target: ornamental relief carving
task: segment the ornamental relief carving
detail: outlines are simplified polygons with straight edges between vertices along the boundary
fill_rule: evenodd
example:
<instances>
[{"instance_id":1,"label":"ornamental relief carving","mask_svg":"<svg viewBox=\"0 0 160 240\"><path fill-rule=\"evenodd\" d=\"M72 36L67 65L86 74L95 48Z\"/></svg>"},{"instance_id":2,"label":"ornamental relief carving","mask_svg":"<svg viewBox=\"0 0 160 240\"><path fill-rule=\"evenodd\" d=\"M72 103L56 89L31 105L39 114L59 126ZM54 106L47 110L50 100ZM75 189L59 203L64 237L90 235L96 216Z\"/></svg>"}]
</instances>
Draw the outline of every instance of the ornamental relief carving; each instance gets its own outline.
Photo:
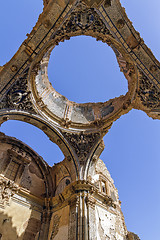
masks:
<instances>
[{"instance_id":1,"label":"ornamental relief carving","mask_svg":"<svg viewBox=\"0 0 160 240\"><path fill-rule=\"evenodd\" d=\"M160 106L160 92L158 90L142 72L140 72L140 79L139 86L138 95L143 105L148 108L159 108Z\"/></svg>"},{"instance_id":2,"label":"ornamental relief carving","mask_svg":"<svg viewBox=\"0 0 160 240\"><path fill-rule=\"evenodd\" d=\"M53 218L53 228L50 239L51 240L55 239L54 238L58 233L59 229L59 225L61 217L60 215L59 217L57 213Z\"/></svg>"},{"instance_id":3,"label":"ornamental relief carving","mask_svg":"<svg viewBox=\"0 0 160 240\"><path fill-rule=\"evenodd\" d=\"M13 182L1 176L0 177L0 206L4 207L5 205L9 205L11 197L16 193L17 193L19 189L18 185L17 185Z\"/></svg>"},{"instance_id":4,"label":"ornamental relief carving","mask_svg":"<svg viewBox=\"0 0 160 240\"><path fill-rule=\"evenodd\" d=\"M100 137L100 133L91 133L87 134L81 133L77 134L75 133L71 133L65 132L67 133L63 133L64 135L71 145L76 153L79 159L81 165L82 164L83 164L86 158L91 151L91 150L98 141L99 141Z\"/></svg>"},{"instance_id":5,"label":"ornamental relief carving","mask_svg":"<svg viewBox=\"0 0 160 240\"><path fill-rule=\"evenodd\" d=\"M25 75L17 80L12 87L7 93L0 104L0 109L8 109L23 110L35 113L32 102L31 103L30 92L27 86L27 80L28 72L26 72Z\"/></svg>"},{"instance_id":6,"label":"ornamental relief carving","mask_svg":"<svg viewBox=\"0 0 160 240\"><path fill-rule=\"evenodd\" d=\"M12 155L14 153L16 157L18 155L19 156L26 160L28 162L30 162L32 159L31 155L30 155L20 147L16 146L17 145L12 145L11 151L10 149L9 151Z\"/></svg>"},{"instance_id":7,"label":"ornamental relief carving","mask_svg":"<svg viewBox=\"0 0 160 240\"><path fill-rule=\"evenodd\" d=\"M63 25L56 33L53 37L53 39L58 36L60 41L62 36L73 35L83 35L87 34L88 31L92 31L94 33L100 33L106 36L107 35L108 35L112 36L108 29L107 28L93 8L89 9L83 4L79 4L71 14L69 18L63 23Z\"/></svg>"},{"instance_id":8,"label":"ornamental relief carving","mask_svg":"<svg viewBox=\"0 0 160 240\"><path fill-rule=\"evenodd\" d=\"M112 35L96 11L92 8L88 9L86 5L82 3L78 3L74 10L72 10L71 14L65 17L66 19L53 34L43 50L37 57L32 64L29 75L30 77L32 92L32 98L36 105L40 115L43 113L53 121L57 123L63 128L74 128L82 129L87 128L91 129L104 128L108 129L114 121L122 115L128 112L132 108L131 104L134 98L137 84L137 77L136 68L129 55L124 52L122 47ZM106 43L111 46L116 55L120 69L124 74L128 81L128 91L125 96L123 95L107 101L103 103L89 103L79 104L69 100L64 96L57 92L49 81L47 73L47 70L50 54L54 47L66 39L70 39L71 36L86 35L91 36ZM84 149L83 160L86 154ZM82 156L82 151L78 154Z\"/></svg>"}]
</instances>

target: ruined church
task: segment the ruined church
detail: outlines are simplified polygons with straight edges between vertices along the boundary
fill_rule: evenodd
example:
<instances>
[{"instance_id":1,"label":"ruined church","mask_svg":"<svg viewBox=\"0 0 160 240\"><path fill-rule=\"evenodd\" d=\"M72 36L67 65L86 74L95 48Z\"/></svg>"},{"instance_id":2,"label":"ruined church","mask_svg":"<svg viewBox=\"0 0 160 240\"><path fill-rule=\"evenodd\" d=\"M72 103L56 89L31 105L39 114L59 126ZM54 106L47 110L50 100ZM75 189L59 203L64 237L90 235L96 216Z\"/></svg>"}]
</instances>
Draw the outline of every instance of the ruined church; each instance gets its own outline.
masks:
<instances>
[{"instance_id":1,"label":"ruined church","mask_svg":"<svg viewBox=\"0 0 160 240\"><path fill-rule=\"evenodd\" d=\"M160 86L159 82L160 74L160 67L159 63L133 26L119 0L43 0L44 6L43 11L33 29L24 41L17 52L10 61L0 68L0 125L9 120L20 120L33 125L42 130L52 142L58 145L65 157L63 161L51 167L47 164L43 158L27 145L19 140L0 132L0 240L6 240L141 240L136 234L128 231L126 227L117 190L111 177L103 161L99 158L104 148L103 138L116 120L121 116L128 113L132 108L142 110L150 117L160 120ZM69 100L54 89L49 80L47 70L51 52L59 43L79 35L91 36L111 47L115 54L118 65L128 82L128 93L104 102L80 104Z\"/></svg>"}]
</instances>

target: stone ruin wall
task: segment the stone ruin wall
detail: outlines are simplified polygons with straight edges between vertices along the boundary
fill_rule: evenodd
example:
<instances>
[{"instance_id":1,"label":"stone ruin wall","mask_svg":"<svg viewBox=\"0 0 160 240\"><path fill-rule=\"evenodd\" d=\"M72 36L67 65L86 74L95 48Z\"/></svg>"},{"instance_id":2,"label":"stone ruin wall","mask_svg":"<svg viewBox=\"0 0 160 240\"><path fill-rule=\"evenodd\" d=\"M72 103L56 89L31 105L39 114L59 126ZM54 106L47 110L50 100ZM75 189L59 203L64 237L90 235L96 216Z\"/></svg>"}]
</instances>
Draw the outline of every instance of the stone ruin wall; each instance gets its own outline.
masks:
<instances>
[{"instance_id":1,"label":"stone ruin wall","mask_svg":"<svg viewBox=\"0 0 160 240\"><path fill-rule=\"evenodd\" d=\"M2 240L15 240L13 239L34 240L42 239L51 240L69 240L80 239L80 236L84 234L88 240L110 240L114 239L118 240L137 239L135 238L129 238L121 208L120 202L118 196L118 192L110 175L105 165L101 159L95 160L89 170L87 181L81 180L75 180L69 168L68 160L65 159L61 162L51 167L39 156L31 149L26 145L14 138L8 137L0 132L0 236ZM19 164L17 169L15 164Z\"/></svg>"}]
</instances>

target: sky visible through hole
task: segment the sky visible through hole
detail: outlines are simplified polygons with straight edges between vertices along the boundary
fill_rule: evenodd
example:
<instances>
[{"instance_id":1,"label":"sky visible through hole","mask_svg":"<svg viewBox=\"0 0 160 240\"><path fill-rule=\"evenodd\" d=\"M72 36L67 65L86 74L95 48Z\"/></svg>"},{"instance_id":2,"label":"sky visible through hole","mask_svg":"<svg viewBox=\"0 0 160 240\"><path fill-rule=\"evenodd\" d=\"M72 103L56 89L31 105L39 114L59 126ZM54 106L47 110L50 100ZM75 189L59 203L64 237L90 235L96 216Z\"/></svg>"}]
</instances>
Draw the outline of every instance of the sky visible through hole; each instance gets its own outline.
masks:
<instances>
[{"instance_id":1,"label":"sky visible through hole","mask_svg":"<svg viewBox=\"0 0 160 240\"><path fill-rule=\"evenodd\" d=\"M4 132L6 135L15 137L28 145L41 156L42 156L45 161L51 166L63 160L64 156L59 147L54 143L50 141L47 135L43 133L43 131L32 125L24 122L13 120L8 120L10 121L4 123L0 129L0 131Z\"/></svg>"},{"instance_id":2,"label":"sky visible through hole","mask_svg":"<svg viewBox=\"0 0 160 240\"><path fill-rule=\"evenodd\" d=\"M119 97L121 95L125 95L128 90L128 84L122 72L120 72L116 57L113 51L107 44L100 41L96 41L96 39L92 37L84 36L76 36L78 37L73 37L69 40L62 42L57 46L52 51L48 67L48 74L49 80L52 84L56 91L68 98L69 100L74 101L79 103L92 102L104 102L115 97Z\"/></svg>"},{"instance_id":3,"label":"sky visible through hole","mask_svg":"<svg viewBox=\"0 0 160 240\"><path fill-rule=\"evenodd\" d=\"M136 110L132 110L131 112L117 120L104 138L106 148L100 157L106 164L114 180L119 193L126 224L129 231L137 233L142 240L159 240L160 190L159 192L160 178L160 163L159 150L160 144L159 140L160 132L160 121L151 119L143 112ZM39 15L42 11L42 1L36 0L31 0L15 1L7 0L1 2L0 15L1 24L0 27L1 32L0 45L0 65L5 64L14 54L25 38L26 33L30 32L37 20ZM151 49L157 58L160 59L160 53L159 49L160 35L159 27L160 17L159 11L160 7L160 1L138 0L131 1L125 0L121 0L122 5L126 8L126 11L135 28L139 31L145 42ZM1 126L0 130L8 135L16 137L20 139L26 143L41 155L49 164L63 159L63 155L55 150L52 143L47 141L48 139L41 131L34 127L16 121L8 121ZM61 89L55 89L58 91L65 90L64 95L73 100L73 96L69 96L64 88L64 83L60 81L61 85ZM106 101L101 99L103 89L101 88L96 96L96 101ZM114 56L114 63L118 72L118 76L122 75L119 71L118 65ZM93 101L91 98L91 91L87 89L88 101ZM57 79L53 74L53 87ZM107 52L112 51L108 46L105 46ZM128 82L124 78L122 86ZM110 89L112 95L115 85ZM61 72L61 66L55 71ZM106 56L105 61L112 60ZM63 79L66 83L70 80ZM113 82L117 84L115 78ZM76 88L72 86L72 91ZM79 97L77 101L82 101ZM85 88L83 83L83 92ZM37 133L32 129L36 129ZM97 84L94 83L97 89ZM23 124L21 129L20 124Z\"/></svg>"}]
</instances>

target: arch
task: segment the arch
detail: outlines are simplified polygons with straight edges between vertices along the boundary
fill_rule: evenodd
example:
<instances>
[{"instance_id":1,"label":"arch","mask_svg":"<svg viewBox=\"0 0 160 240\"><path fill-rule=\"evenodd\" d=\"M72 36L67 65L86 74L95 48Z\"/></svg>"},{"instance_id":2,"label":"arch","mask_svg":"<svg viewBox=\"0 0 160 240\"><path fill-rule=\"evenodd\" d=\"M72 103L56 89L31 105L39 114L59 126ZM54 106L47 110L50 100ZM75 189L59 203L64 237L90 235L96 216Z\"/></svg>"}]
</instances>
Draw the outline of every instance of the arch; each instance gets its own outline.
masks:
<instances>
[{"instance_id":1,"label":"arch","mask_svg":"<svg viewBox=\"0 0 160 240\"><path fill-rule=\"evenodd\" d=\"M75 175L75 179L79 178L79 170L78 162L77 160L74 152L72 152L72 148L64 137L62 133L51 123L38 116L34 116L24 112L23 113L15 111L5 111L7 112L3 112L3 114L0 114L0 121L2 125L5 121L12 120L17 120L26 122L35 126L42 130L49 138L51 141L58 145L61 150L63 153L66 159L69 159L69 165L71 165L73 166L69 168L75 173L72 175Z\"/></svg>"},{"instance_id":2,"label":"arch","mask_svg":"<svg viewBox=\"0 0 160 240\"><path fill-rule=\"evenodd\" d=\"M107 33L104 40L101 35L99 39L99 32L97 36L96 33L92 30L83 35L95 37L99 40L103 41L111 46L116 55L118 63L120 67L128 81L128 91L125 96L121 96L117 98L111 99L103 103L90 103L78 104L74 102L70 101L65 97L60 94L53 88L49 82L48 77L45 70L48 65L49 58L51 52L55 46L59 41L63 41L73 36L77 36L82 34L81 31L68 33L66 37L65 34L60 40L58 35L51 39L43 48L41 52L35 59L32 63L29 71L29 75L28 79L29 85L31 92L33 101L37 108L39 114L49 118L57 122L58 124L61 123L70 127L76 128L97 129L99 124L100 129L102 126L109 125L115 120L132 109L132 103L136 95L136 91L138 84L138 77L139 75L138 70L131 59L129 55L125 53L125 52L119 43L113 37L108 34ZM98 108L99 113L100 112L98 117L96 114ZM44 73L44 76L41 74Z\"/></svg>"},{"instance_id":3,"label":"arch","mask_svg":"<svg viewBox=\"0 0 160 240\"><path fill-rule=\"evenodd\" d=\"M21 161L23 162L25 157L28 160L27 164L33 163L31 162L34 161L38 167L42 175L42 177L40 178L44 179L46 193L46 197L49 197L52 191L52 180L49 174L49 167L47 163L33 150L30 147L19 140L18 140L13 137L6 136L5 134L1 133L0 134L0 144L7 144L8 146L11 145L12 147L13 148L9 149L9 154L13 155L14 156L15 154L15 158L18 159L22 158ZM3 146L1 150L2 152L3 150ZM13 179L10 180L14 181ZM31 157L31 161L30 159Z\"/></svg>"},{"instance_id":4,"label":"arch","mask_svg":"<svg viewBox=\"0 0 160 240\"><path fill-rule=\"evenodd\" d=\"M127 51L128 46L131 47L133 53L133 57L137 65L142 71L149 80L153 83L155 87L159 90L159 77L160 73L159 68L160 63L159 62L155 57L151 51L146 45L143 40L140 36L139 32L137 32L122 6L119 0L115 0L117 11L116 19L111 20L113 18L112 14L106 16L110 18L110 19L115 29L117 29L118 25L118 19L122 19L123 24L118 26L120 27L118 32L122 38L121 40L123 40L121 42L125 41L126 45L124 44ZM133 41L137 42L138 46L133 46L131 45L129 40L129 36L131 37ZM124 26L126 27L126 30L128 30L128 34L124 34L126 33L122 31ZM104 17L106 17L105 15L106 13L106 9L105 12ZM147 56L147 60L146 58L145 56Z\"/></svg>"},{"instance_id":5,"label":"arch","mask_svg":"<svg viewBox=\"0 0 160 240\"><path fill-rule=\"evenodd\" d=\"M55 164L62 161L65 157L60 149L57 144L53 143L43 131L36 127L28 123L16 120L10 120L3 123L0 128L0 131L5 133L6 135L14 137L18 139L31 147L35 151L46 161L48 165L52 167Z\"/></svg>"},{"instance_id":6,"label":"arch","mask_svg":"<svg viewBox=\"0 0 160 240\"><path fill-rule=\"evenodd\" d=\"M5 96L6 91L6 87L8 90L11 86L17 79L26 69L34 58L35 57L34 50L39 51L40 48L41 50L42 45L45 44L46 40L49 39L51 31L53 32L53 28L54 28L56 24L58 19L63 16L62 15L63 13L67 13L70 9L67 8L69 4L69 1L67 4L63 1L60 1L56 3L51 1L50 2L44 9L31 33L27 35L27 39L24 41L20 47L17 52L7 64L1 67L0 68L1 85L0 92L0 98ZM50 21L46 16L48 14L52 15L51 19L52 23ZM10 72L10 77L8 78L5 71ZM32 40L36 40L33 44ZM58 4L59 8L56 8ZM18 59L21 59L19 63ZM43 29L45 31L40 31ZM40 38L38 37L41 36Z\"/></svg>"},{"instance_id":7,"label":"arch","mask_svg":"<svg viewBox=\"0 0 160 240\"><path fill-rule=\"evenodd\" d=\"M85 165L83 169L83 177L86 181L88 178L88 174L90 170L90 169L94 169L98 158L99 158L104 149L105 145L104 147L104 143L103 138L101 138L96 145L88 158Z\"/></svg>"},{"instance_id":8,"label":"arch","mask_svg":"<svg viewBox=\"0 0 160 240\"><path fill-rule=\"evenodd\" d=\"M131 56L131 65L129 69L131 73L136 72L135 76L136 84L139 79L139 86L140 84L140 78L138 78L140 74L135 65L140 69L143 73L147 77L143 79L148 85L147 81L151 83L147 89L145 89L145 93L152 92L151 97L154 96L159 103L159 98L157 93L160 89L160 85L159 81L160 77L159 63L145 44L133 27L130 21L122 8L119 0L111 1L106 1L103 3L99 1L94 2L86 0L85 2L89 7L93 7L96 12L105 23L105 24L114 36L109 38L108 44L113 44L112 40L116 39L114 43L116 46L120 45L121 49L128 55ZM1 97L7 92L9 87L11 87L14 81L30 66L31 62L33 63L35 56L40 53L40 51L46 50L47 45L53 35L53 34L64 21L67 16L69 16L74 7L74 3L69 2L68 4L58 1L56 7L54 1L51 2L45 7L44 12L41 16L36 26L15 56L13 58L6 66L0 68L1 80L1 85L0 85L2 92ZM55 117L55 121L49 122L47 114L45 115L41 109L39 111L39 116L31 115L28 113L12 110L1 111L3 117L1 118L2 122L11 118L22 120L27 122L28 121L42 129L48 136L53 138L52 140L58 143L62 147L67 156L71 156L75 165L73 169L76 169L79 173L79 167L77 163L77 159L73 152L74 152L69 143L64 137L60 129L67 131L67 125L65 121L62 123L65 125L57 127L59 122ZM148 113L148 115L153 116L152 113L155 112L154 118L159 118L159 110L156 105L152 104L147 108L143 108L141 103L137 107ZM98 156L99 142L98 142L91 152L87 164L88 169L93 162L94 156ZM86 128L82 125L79 130L98 129L103 131L102 126L99 126L99 119L97 118L94 126L89 124ZM132 107L136 107L136 103L131 104L126 101L124 105L122 104L120 108L125 113L129 111ZM138 94L143 98L142 92L136 94L136 88L134 85L134 93L131 97L131 100L135 100ZM118 111L117 115L113 115L109 120L111 123L121 115ZM110 126L107 121L105 132L105 134ZM77 130L79 123L72 126ZM152 90L154 86L156 88L157 92L152 91ZM87 177L87 172L83 172L84 176ZM46 18L49 16L54 16L54 20L52 17ZM55 8L55 12L52 10ZM59 40L63 40L63 38Z\"/></svg>"}]
</instances>

